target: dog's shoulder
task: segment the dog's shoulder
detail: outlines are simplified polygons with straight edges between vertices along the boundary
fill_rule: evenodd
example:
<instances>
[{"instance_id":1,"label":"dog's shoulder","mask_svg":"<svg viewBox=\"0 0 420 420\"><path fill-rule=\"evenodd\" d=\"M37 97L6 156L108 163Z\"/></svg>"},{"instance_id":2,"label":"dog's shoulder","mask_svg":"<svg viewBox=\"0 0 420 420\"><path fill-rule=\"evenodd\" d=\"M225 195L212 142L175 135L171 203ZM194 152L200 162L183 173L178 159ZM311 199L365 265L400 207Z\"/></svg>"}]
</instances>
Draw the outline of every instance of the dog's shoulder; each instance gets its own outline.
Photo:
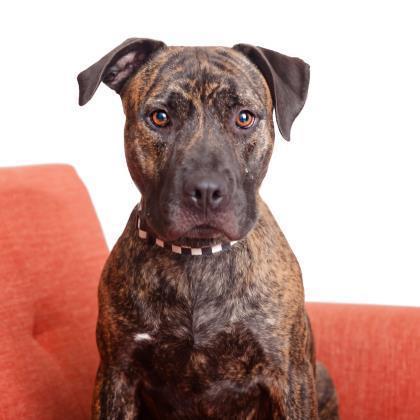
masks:
<instances>
[{"instance_id":1,"label":"dog's shoulder","mask_svg":"<svg viewBox=\"0 0 420 420\"><path fill-rule=\"evenodd\" d=\"M289 272L300 277L301 273L300 267L298 262L291 247L268 206L260 197L258 203L259 218L255 227L248 236L247 240L255 260L261 260L261 266L265 267L270 270L274 268L282 272Z\"/></svg>"}]
</instances>

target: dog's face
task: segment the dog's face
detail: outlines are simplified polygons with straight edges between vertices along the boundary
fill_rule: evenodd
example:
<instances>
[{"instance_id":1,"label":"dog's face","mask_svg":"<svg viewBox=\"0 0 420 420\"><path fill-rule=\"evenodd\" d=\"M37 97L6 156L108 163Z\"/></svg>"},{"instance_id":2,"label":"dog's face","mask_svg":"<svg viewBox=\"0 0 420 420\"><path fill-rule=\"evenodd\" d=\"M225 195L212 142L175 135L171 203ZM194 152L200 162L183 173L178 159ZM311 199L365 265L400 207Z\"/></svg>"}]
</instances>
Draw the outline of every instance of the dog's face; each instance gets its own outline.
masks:
<instances>
[{"instance_id":1,"label":"dog's face","mask_svg":"<svg viewBox=\"0 0 420 420\"><path fill-rule=\"evenodd\" d=\"M241 238L250 230L256 219L256 194L265 172L272 148L274 137L271 94L264 78L255 66L241 53L229 48L169 47L158 52L150 61L135 74L121 93L126 116L125 135L125 148L128 165L132 178L142 192L144 213L149 228L159 237L169 240L174 240L180 237L210 237L222 235L231 239Z\"/></svg>"},{"instance_id":2,"label":"dog's face","mask_svg":"<svg viewBox=\"0 0 420 420\"><path fill-rule=\"evenodd\" d=\"M274 101L278 123L283 134L288 139L292 122L302 107L306 96L308 77L308 66L301 61L266 50L241 44L233 48L215 47L167 47L157 41L137 40L137 48L128 48L125 44L136 41L130 39L107 56L79 76L81 91L81 104L90 99L101 80L120 93L126 117L125 132L125 150L129 171L143 198L142 219L156 236L168 241L184 238L222 238L234 240L244 237L254 225L257 218L257 196L259 187L266 172L274 141L274 130L272 118ZM283 62L281 70L290 74L278 75L267 56L270 52L278 55ZM300 97L297 105L293 95ZM94 88L88 84L97 83Z\"/></svg>"}]
</instances>

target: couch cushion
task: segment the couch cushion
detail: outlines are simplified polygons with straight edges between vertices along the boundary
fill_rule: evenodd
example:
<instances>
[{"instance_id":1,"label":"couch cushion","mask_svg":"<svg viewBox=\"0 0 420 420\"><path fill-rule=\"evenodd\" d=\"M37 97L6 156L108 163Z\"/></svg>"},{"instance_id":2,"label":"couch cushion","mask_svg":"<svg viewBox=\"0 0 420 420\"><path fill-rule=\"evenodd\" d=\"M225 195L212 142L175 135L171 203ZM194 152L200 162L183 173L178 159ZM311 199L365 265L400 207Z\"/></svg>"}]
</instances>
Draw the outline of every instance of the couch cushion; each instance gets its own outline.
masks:
<instances>
[{"instance_id":1,"label":"couch cushion","mask_svg":"<svg viewBox=\"0 0 420 420\"><path fill-rule=\"evenodd\" d=\"M419 384L420 370L420 308L370 305L308 303L307 307L311 319L316 340L317 356L328 368L337 387L340 404L341 420L390 419L406 420L420 419L420 388Z\"/></svg>"},{"instance_id":2,"label":"couch cushion","mask_svg":"<svg viewBox=\"0 0 420 420\"><path fill-rule=\"evenodd\" d=\"M87 192L73 168L66 165L45 165L40 166L0 169L0 329L2 337L0 351L0 391L1 395L0 418L11 419L85 419L89 417L91 396L98 359L95 341L95 325L97 313L96 291L101 269L108 253L100 227Z\"/></svg>"}]
</instances>

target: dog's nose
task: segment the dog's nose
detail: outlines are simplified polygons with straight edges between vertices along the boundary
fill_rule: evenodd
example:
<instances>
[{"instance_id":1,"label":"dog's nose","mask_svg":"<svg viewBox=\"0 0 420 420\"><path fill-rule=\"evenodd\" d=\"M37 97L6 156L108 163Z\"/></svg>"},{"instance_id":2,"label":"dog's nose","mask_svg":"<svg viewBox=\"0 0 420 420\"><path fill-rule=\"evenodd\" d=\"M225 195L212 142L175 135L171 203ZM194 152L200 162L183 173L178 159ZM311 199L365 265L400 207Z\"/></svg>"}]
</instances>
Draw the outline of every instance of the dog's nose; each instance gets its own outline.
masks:
<instances>
[{"instance_id":1,"label":"dog's nose","mask_svg":"<svg viewBox=\"0 0 420 420\"><path fill-rule=\"evenodd\" d=\"M190 180L185 183L184 188L184 193L187 203L192 206L202 210L209 208L213 210L219 209L225 205L228 200L227 193L227 182L220 176L216 175L208 176L192 176Z\"/></svg>"}]
</instances>

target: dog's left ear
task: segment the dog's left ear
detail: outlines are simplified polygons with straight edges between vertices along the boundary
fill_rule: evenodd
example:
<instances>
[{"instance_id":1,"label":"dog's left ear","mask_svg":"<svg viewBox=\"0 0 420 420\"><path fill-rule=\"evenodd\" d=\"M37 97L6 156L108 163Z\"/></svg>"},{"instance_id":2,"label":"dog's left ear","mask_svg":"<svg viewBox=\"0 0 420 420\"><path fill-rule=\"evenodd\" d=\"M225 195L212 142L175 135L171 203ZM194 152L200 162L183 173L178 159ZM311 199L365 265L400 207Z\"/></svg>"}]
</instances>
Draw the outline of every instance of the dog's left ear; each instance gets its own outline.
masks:
<instances>
[{"instance_id":1,"label":"dog's left ear","mask_svg":"<svg viewBox=\"0 0 420 420\"><path fill-rule=\"evenodd\" d=\"M235 44L233 49L240 51L252 61L259 69L267 81L271 94L276 115L277 124L282 135L286 140L290 141L290 133L293 122L302 109L306 100L308 90L310 74L309 65L299 58L290 57L268 49L247 44Z\"/></svg>"},{"instance_id":2,"label":"dog's left ear","mask_svg":"<svg viewBox=\"0 0 420 420\"><path fill-rule=\"evenodd\" d=\"M101 82L103 82L112 89L119 93L124 85L127 81L139 67L145 63L152 53L166 46L163 42L151 39L143 38L129 38L111 51L94 64L79 74L77 78L79 85L79 105L84 105L91 99Z\"/></svg>"}]
</instances>

